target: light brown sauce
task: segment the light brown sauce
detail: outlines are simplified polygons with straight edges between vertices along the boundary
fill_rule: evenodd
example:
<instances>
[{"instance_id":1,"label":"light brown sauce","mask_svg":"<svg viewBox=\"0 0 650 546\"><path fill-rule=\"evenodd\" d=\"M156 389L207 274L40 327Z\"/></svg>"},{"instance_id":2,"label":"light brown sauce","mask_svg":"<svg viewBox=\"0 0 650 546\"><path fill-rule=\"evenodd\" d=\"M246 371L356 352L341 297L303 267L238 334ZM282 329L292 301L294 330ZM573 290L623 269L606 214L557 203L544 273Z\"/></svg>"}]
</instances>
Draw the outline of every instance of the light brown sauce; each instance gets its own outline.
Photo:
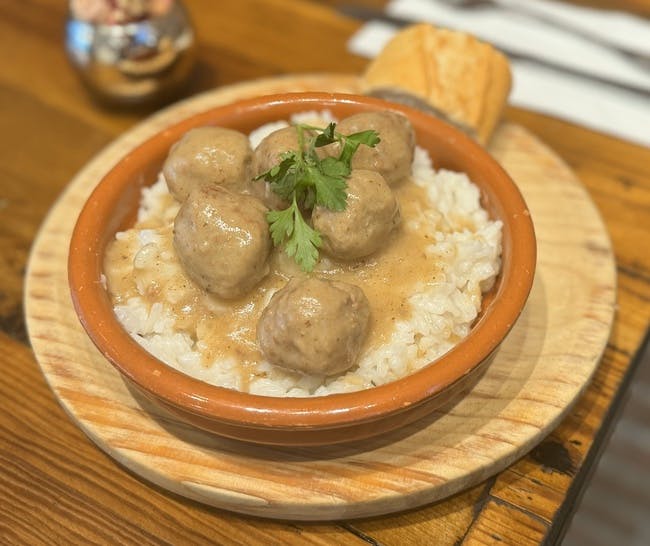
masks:
<instances>
[{"instance_id":1,"label":"light brown sauce","mask_svg":"<svg viewBox=\"0 0 650 546\"><path fill-rule=\"evenodd\" d=\"M418 216L427 199L425 190L408 180L393 189L400 203L402 222L391 234L383 248L365 259L349 263L335 263L331 270L322 272L325 276L360 286L364 291L370 303L371 315L369 330L364 350L371 350L388 341L394 329L394 325L397 321L409 319L411 312L408 299L417 289L417 285L435 277L437 270L434 260L426 255L426 248L433 243L426 233L407 228L408 219Z\"/></svg>"},{"instance_id":2,"label":"light brown sauce","mask_svg":"<svg viewBox=\"0 0 650 546\"><path fill-rule=\"evenodd\" d=\"M107 250L104 269L114 304L124 304L130 297L141 296L151 307L156 301L171 300L177 330L186 332L195 340L201 342L204 364L208 366L217 359L234 358L242 367L242 388L246 388L248 382L254 373L254 365L263 359L256 340L256 324L272 293L284 286L291 276L305 274L281 251L275 250L270 262L270 273L252 292L240 299L228 301L205 294L186 277L174 254L171 225L156 228L160 236L160 243L136 257L135 263L149 267L134 267L132 258L138 246L136 232L130 232L124 239L112 241ZM408 219L418 217L427 205L426 191L408 179L394 189L400 203L402 222L392 233L383 249L365 259L347 263L324 259L314 272L324 277L355 284L363 289L370 303L371 317L368 334L363 351L371 350L389 340L397 321L408 319L411 313L408 299L418 288L419 284L435 278L438 270L434 260L426 255L426 247L433 243L425 232L408 227ZM150 223L145 227L153 228Z\"/></svg>"}]
</instances>

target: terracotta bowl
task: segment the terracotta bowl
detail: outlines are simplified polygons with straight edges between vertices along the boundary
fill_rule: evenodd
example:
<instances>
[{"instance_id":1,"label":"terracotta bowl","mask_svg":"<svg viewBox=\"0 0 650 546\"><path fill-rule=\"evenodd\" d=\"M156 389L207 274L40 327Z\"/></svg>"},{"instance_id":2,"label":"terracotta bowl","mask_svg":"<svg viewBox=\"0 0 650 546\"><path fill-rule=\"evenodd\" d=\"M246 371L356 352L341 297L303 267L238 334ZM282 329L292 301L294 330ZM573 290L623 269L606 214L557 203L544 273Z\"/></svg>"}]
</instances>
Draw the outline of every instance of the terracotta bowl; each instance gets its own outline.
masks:
<instances>
[{"instance_id":1,"label":"terracotta bowl","mask_svg":"<svg viewBox=\"0 0 650 546\"><path fill-rule=\"evenodd\" d=\"M258 443L281 445L318 445L357 440L394 430L425 416L471 386L488 364L521 312L532 286L536 257L536 247L533 226L526 204L512 180L484 149L456 129L422 112L373 98L341 94L307 93L263 97L218 107L191 117L155 135L121 159L99 183L82 210L72 236L69 257L69 281L74 305L83 326L94 343L122 375L148 397L166 408L188 423L223 436ZM141 186L154 182L171 145L191 128L209 124L230 127L246 133L268 122L287 118L294 113L328 108L339 119L358 112L390 109L407 114L415 129L419 145L428 149L435 165L466 173L481 190L483 203L491 216L503 221L503 262L502 271L492 295L488 298L469 336L436 362L404 378L382 386L357 392L310 398L279 398L247 394L211 385L184 374L163 363L140 347L121 326L113 312L109 297L100 280L105 248L116 232L134 223Z\"/></svg>"}]
</instances>

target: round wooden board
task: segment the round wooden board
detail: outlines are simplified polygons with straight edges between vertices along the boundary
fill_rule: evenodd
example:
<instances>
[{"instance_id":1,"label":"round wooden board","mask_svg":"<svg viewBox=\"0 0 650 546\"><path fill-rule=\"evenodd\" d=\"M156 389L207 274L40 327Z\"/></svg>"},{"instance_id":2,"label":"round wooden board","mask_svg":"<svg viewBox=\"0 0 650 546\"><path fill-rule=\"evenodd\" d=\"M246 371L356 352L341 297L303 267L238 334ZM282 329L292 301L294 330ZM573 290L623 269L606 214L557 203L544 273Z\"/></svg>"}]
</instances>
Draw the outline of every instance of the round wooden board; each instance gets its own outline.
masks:
<instances>
[{"instance_id":1,"label":"round wooden board","mask_svg":"<svg viewBox=\"0 0 650 546\"><path fill-rule=\"evenodd\" d=\"M252 446L194 430L131 391L86 336L72 308L67 282L67 247L76 217L93 186L122 155L135 145L166 126L199 111L240 98L283 91L356 91L358 81L352 76L316 75L267 79L216 90L172 106L137 126L105 149L78 174L50 212L33 247L26 282L26 315L32 345L45 377L67 413L101 449L140 476L170 491L220 508L264 517L306 520L332 520L376 515L416 507L448 496L494 475L533 448L556 426L587 385L599 361L609 335L614 312L615 290L615 263L606 229L587 193L567 166L549 149L521 127L503 123L493 137L490 149L518 184L530 207L538 238L538 267L534 286L524 312L486 373L470 393L454 404L403 430L356 444L319 448L284 448Z\"/></svg>"}]
</instances>

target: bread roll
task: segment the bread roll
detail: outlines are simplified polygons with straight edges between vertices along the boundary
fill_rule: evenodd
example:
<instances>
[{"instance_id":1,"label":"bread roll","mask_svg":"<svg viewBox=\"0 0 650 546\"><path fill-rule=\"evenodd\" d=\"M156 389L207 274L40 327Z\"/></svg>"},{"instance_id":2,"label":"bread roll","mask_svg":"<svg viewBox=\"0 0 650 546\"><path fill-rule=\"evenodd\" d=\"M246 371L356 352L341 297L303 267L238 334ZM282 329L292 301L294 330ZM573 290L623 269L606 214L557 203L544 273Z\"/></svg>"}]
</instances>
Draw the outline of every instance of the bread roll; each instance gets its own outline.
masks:
<instances>
[{"instance_id":1,"label":"bread roll","mask_svg":"<svg viewBox=\"0 0 650 546\"><path fill-rule=\"evenodd\" d=\"M489 44L480 41L469 34L436 28L428 24L417 24L408 27L394 36L379 55L368 67L362 78L362 89L366 93L395 98L397 93L406 93L425 103L460 127L482 143L487 142L500 117L511 87L511 74L507 58Z\"/></svg>"}]
</instances>

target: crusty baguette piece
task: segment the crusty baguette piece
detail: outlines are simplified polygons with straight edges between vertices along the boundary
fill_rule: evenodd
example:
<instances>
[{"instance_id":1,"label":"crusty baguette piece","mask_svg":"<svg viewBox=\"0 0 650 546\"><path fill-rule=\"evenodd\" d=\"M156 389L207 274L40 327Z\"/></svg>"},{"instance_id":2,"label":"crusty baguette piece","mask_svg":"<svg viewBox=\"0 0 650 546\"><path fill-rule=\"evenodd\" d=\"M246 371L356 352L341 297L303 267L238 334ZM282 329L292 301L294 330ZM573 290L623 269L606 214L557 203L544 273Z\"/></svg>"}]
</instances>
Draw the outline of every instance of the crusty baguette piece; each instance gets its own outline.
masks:
<instances>
[{"instance_id":1,"label":"crusty baguette piece","mask_svg":"<svg viewBox=\"0 0 650 546\"><path fill-rule=\"evenodd\" d=\"M491 46L466 33L440 29L428 24L417 24L408 27L396 34L375 60L371 62L362 78L362 88L365 93L389 96L402 92L410 94L423 101L483 143L487 142L500 117L511 87L511 74L508 60L504 55Z\"/></svg>"}]
</instances>

